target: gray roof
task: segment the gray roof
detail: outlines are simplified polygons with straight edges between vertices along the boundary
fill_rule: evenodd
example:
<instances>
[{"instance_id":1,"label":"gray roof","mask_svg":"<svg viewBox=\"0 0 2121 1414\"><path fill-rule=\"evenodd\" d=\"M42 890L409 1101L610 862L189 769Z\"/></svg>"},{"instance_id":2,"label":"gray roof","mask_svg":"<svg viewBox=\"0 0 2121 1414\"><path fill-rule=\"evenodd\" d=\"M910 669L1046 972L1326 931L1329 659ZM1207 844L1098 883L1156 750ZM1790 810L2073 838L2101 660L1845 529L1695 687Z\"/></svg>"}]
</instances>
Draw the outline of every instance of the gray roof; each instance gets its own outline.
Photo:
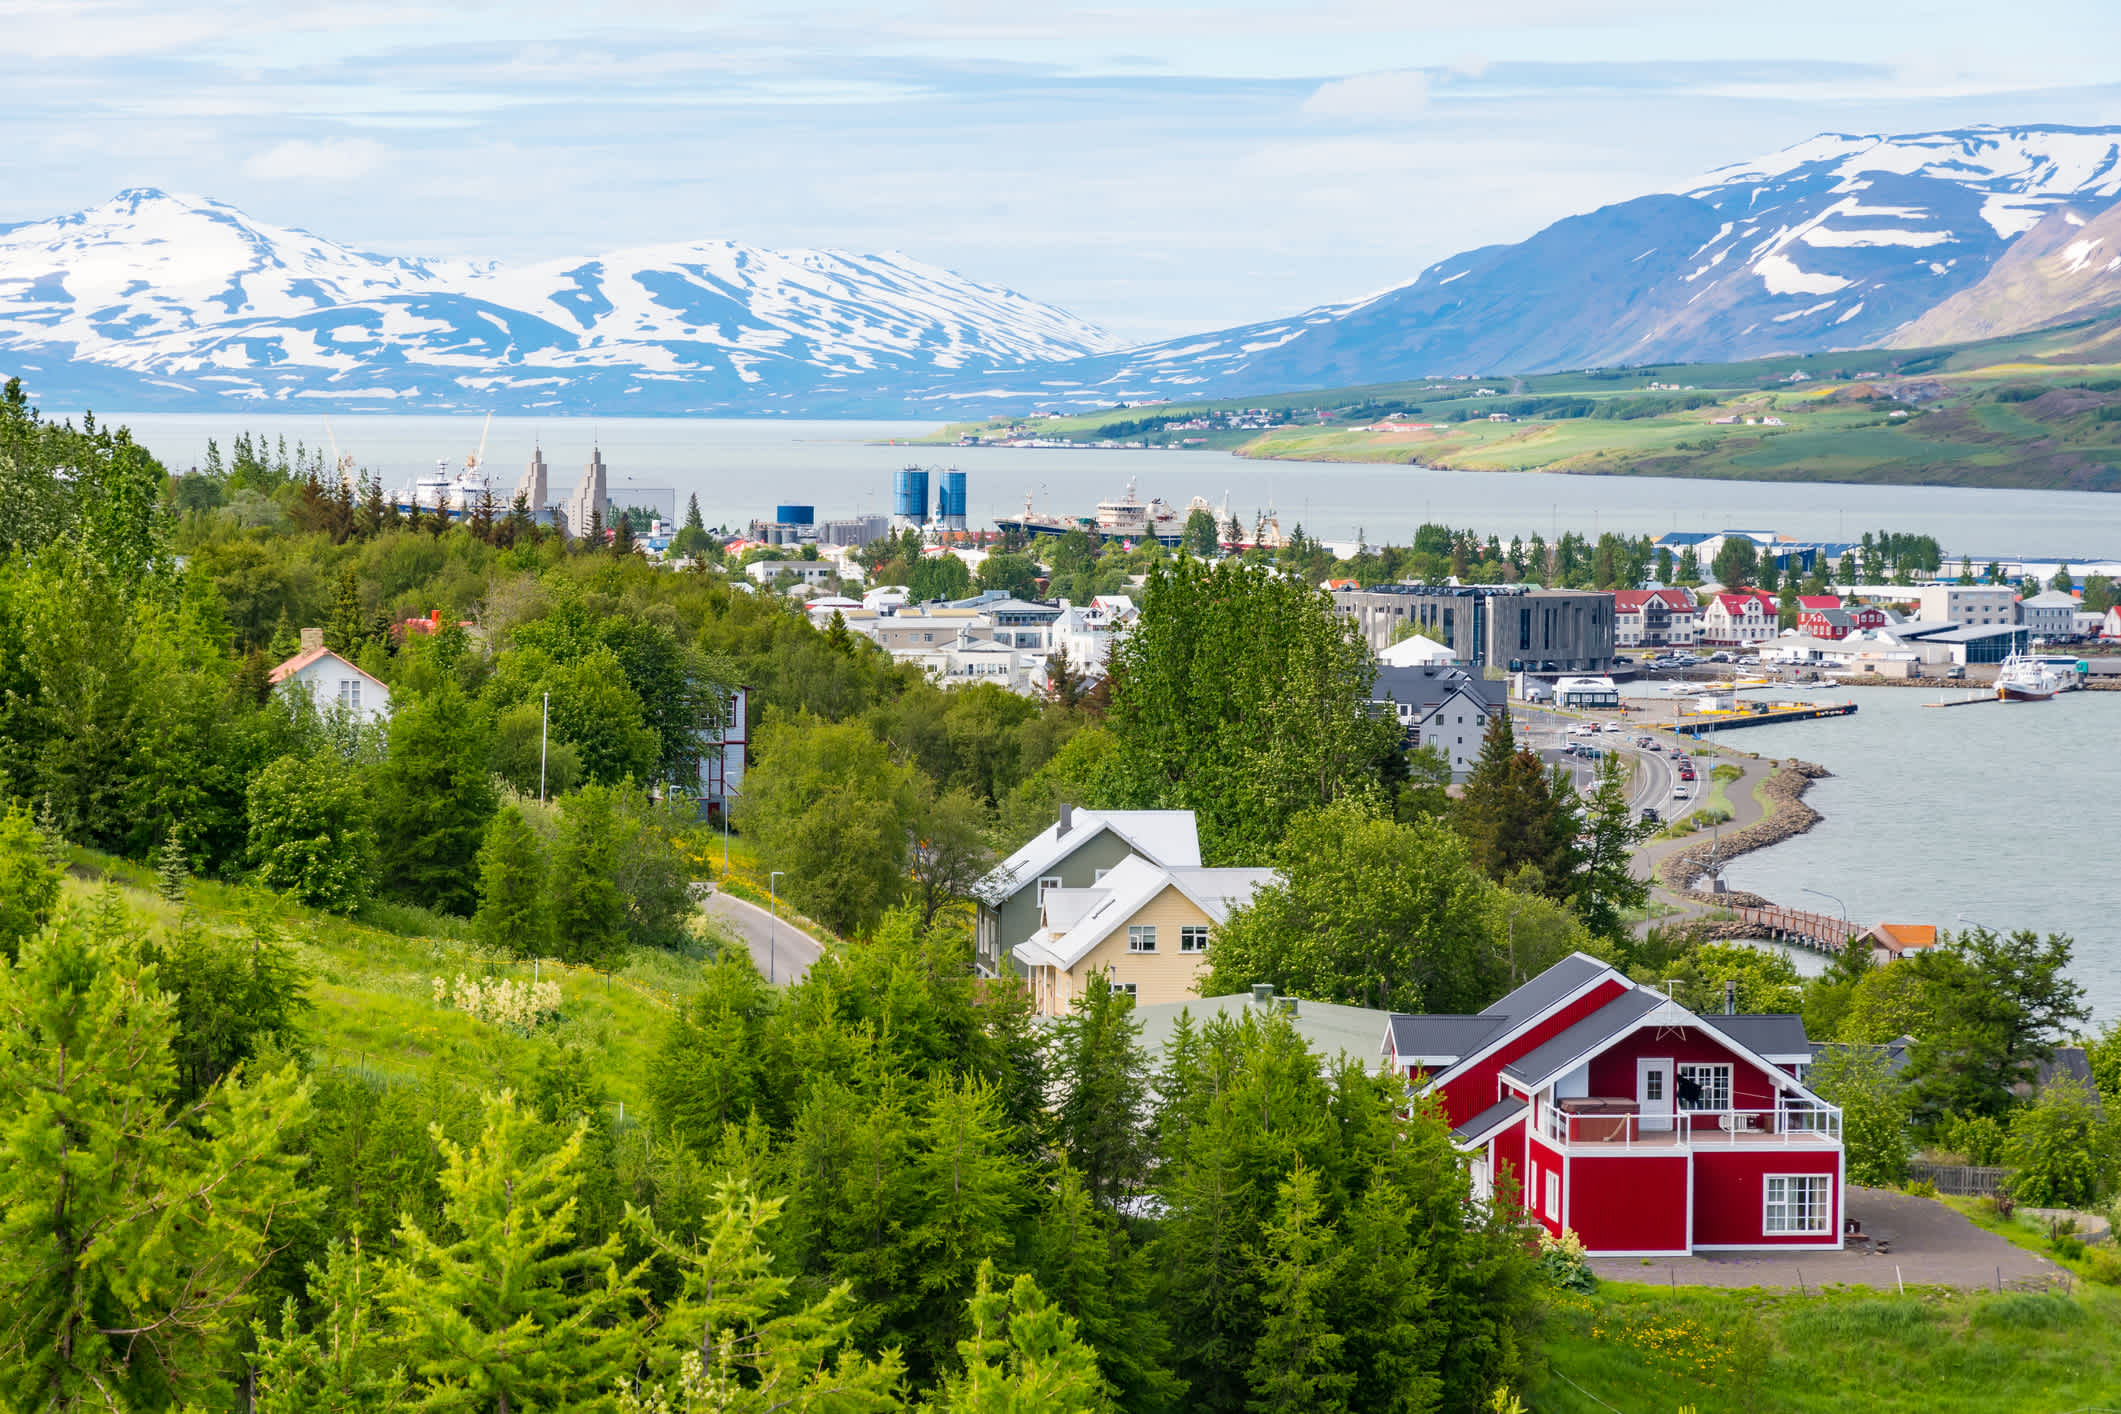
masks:
<instances>
[{"instance_id":1,"label":"gray roof","mask_svg":"<svg viewBox=\"0 0 2121 1414\"><path fill-rule=\"evenodd\" d=\"M1888 1074L1897 1075L1908 1065L1908 1050L1912 1043L1911 1038L1903 1037L1893 1042L1880 1044L1870 1043L1814 1042L1809 1045L1813 1064L1817 1065L1824 1056L1838 1052L1868 1052L1878 1054L1884 1061Z\"/></svg>"},{"instance_id":2,"label":"gray roof","mask_svg":"<svg viewBox=\"0 0 2121 1414\"><path fill-rule=\"evenodd\" d=\"M1514 1024L1545 1011L1608 969L1608 964L1582 953L1574 953L1524 983L1484 1010L1483 1015L1492 1016Z\"/></svg>"},{"instance_id":3,"label":"gray roof","mask_svg":"<svg viewBox=\"0 0 2121 1414\"><path fill-rule=\"evenodd\" d=\"M1621 1034L1668 1000L1661 995L1641 987L1627 992L1506 1067L1503 1073L1525 1084L1536 1085L1548 1077L1569 1070L1573 1064Z\"/></svg>"},{"instance_id":4,"label":"gray roof","mask_svg":"<svg viewBox=\"0 0 2121 1414\"><path fill-rule=\"evenodd\" d=\"M1528 1108L1524 1100L1509 1096L1453 1131L1453 1139L1463 1146L1475 1146L1484 1141Z\"/></svg>"},{"instance_id":5,"label":"gray roof","mask_svg":"<svg viewBox=\"0 0 2121 1414\"><path fill-rule=\"evenodd\" d=\"M1704 1015L1704 1021L1762 1058L1795 1057L1811 1057L1812 1049L1801 1016L1793 1014L1743 1014L1739 1015Z\"/></svg>"},{"instance_id":6,"label":"gray roof","mask_svg":"<svg viewBox=\"0 0 2121 1414\"><path fill-rule=\"evenodd\" d=\"M1294 1029L1314 1051L1327 1058L1341 1053L1367 1068L1376 1067L1379 1037L1384 1034L1389 1015L1383 1011L1300 999L1289 1019ZM1238 1020L1255 1005L1251 993L1245 992L1169 1003L1137 1005L1133 1013L1142 1025L1141 1044L1153 1056L1159 1054L1171 1035L1179 1015L1187 1011L1198 1026L1219 1015ZM1271 1006L1280 1010L1289 999L1277 995Z\"/></svg>"},{"instance_id":7,"label":"gray roof","mask_svg":"<svg viewBox=\"0 0 2121 1414\"><path fill-rule=\"evenodd\" d=\"M1389 700L1427 712L1459 692L1464 692L1491 707L1500 707L1505 699L1506 683L1490 682L1483 677L1448 663L1431 663L1412 666L1380 665L1373 681L1371 701Z\"/></svg>"},{"instance_id":8,"label":"gray roof","mask_svg":"<svg viewBox=\"0 0 2121 1414\"><path fill-rule=\"evenodd\" d=\"M1482 1042L1496 1033L1503 1023L1497 1016L1435 1015L1394 1014L1390 1019L1388 1038L1394 1054L1409 1057L1419 1056L1460 1058L1475 1051Z\"/></svg>"}]
</instances>

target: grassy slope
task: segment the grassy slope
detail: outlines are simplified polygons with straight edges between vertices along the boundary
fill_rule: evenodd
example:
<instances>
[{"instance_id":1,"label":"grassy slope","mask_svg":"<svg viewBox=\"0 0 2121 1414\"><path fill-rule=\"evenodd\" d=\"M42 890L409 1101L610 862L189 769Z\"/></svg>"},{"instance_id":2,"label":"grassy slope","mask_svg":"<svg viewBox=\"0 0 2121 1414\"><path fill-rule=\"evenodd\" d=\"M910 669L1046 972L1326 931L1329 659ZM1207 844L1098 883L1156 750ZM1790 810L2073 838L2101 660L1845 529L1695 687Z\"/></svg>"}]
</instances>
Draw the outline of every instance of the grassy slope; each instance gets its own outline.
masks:
<instances>
[{"instance_id":1,"label":"grassy slope","mask_svg":"<svg viewBox=\"0 0 2121 1414\"><path fill-rule=\"evenodd\" d=\"M460 924L407 912L407 932L389 931L301 908L263 890L197 880L187 902L204 928L237 935L259 918L281 931L312 978L307 1026L317 1063L357 1066L383 1075L410 1078L436 1069L465 1080L516 1072L537 1042L436 1004L431 993L436 976L530 978L534 965L494 958L469 940ZM673 1003L695 989L699 960L638 948L609 976L548 962L535 967L542 979L559 981L564 996L561 1016L540 1029L540 1036L581 1047L597 1059L614 1098L632 1105L643 1099L648 1066ZM69 894L80 899L107 883L118 887L126 907L164 926L176 924L181 910L154 894L149 870L83 852L68 883Z\"/></svg>"},{"instance_id":2,"label":"grassy slope","mask_svg":"<svg viewBox=\"0 0 2121 1414\"><path fill-rule=\"evenodd\" d=\"M1594 1296L1562 1298L1548 1326L1549 1376L1528 1401L1539 1414L1597 1414L1603 1410L1664 1414L1690 1406L1700 1414L1806 1414L1860 1410L1870 1414L2040 1414L2110 1405L2121 1382L2121 1297L2106 1289L2080 1287L2074 1295L2023 1293L1954 1295L1931 1289L1900 1296L1840 1291L1805 1296L1794 1292L1678 1290L1607 1283Z\"/></svg>"},{"instance_id":3,"label":"grassy slope","mask_svg":"<svg viewBox=\"0 0 2121 1414\"><path fill-rule=\"evenodd\" d=\"M1479 380L1421 381L1113 410L1025 424L1036 435L1091 441L1114 435L1112 425L1144 417L1251 407L1336 411L1324 425L1312 418L1264 433L1170 433L1267 459L1412 463L1441 468L1746 479L2121 490L2121 422L2097 423L2096 406L2121 404L2121 391L2057 395L2031 403L1998 403L1999 389L2121 379L2121 318L2104 318L2047 331L1941 349L1856 351L1771 358L1732 364L1677 365ZM1716 396L1717 406L1630 420L1572 418L1495 423L1442 421L1461 408L1476 413L1494 403L1470 396L1478 385L1510 397L1567 394L1603 399L1650 396L1653 381ZM1405 409L1416 421L1441 421L1434 432L1361 431L1381 411ZM1882 387L1909 379L1934 386L1915 406L1881 400ZM950 425L924 440L953 443L962 433L1006 428L1003 422ZM1732 412L1783 418L1784 427L1713 424ZM1802 371L1809 381L1791 384L1788 375Z\"/></svg>"}]
</instances>

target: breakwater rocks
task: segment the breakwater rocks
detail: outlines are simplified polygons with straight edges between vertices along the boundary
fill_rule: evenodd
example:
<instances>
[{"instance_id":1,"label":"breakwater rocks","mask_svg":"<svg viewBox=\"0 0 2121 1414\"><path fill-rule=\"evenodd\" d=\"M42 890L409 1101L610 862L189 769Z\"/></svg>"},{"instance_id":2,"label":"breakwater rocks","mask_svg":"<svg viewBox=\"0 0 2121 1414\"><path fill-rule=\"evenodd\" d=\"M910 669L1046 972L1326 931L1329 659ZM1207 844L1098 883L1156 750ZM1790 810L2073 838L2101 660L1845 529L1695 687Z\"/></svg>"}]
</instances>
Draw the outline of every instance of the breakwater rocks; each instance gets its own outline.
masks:
<instances>
[{"instance_id":1,"label":"breakwater rocks","mask_svg":"<svg viewBox=\"0 0 2121 1414\"><path fill-rule=\"evenodd\" d=\"M1694 884L1713 864L1768 846L1811 829L1822 817L1801 799L1813 780L1832 774L1819 764L1792 759L1783 761L1760 788L1770 807L1766 818L1739 831L1674 852L1663 860L1658 872L1665 887L1674 894L1691 901L1727 907L1775 907L1775 901L1746 892L1716 893L1694 889Z\"/></svg>"}]
</instances>

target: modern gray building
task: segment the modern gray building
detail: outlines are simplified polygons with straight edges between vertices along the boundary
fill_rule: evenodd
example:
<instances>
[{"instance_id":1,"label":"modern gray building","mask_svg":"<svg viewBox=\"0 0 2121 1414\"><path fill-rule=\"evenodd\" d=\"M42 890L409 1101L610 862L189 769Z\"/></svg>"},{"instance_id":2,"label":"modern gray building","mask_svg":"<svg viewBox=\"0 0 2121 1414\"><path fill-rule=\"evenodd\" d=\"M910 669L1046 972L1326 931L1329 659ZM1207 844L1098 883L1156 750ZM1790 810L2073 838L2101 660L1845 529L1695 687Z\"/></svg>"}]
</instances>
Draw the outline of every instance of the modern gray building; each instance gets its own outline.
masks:
<instances>
[{"instance_id":1,"label":"modern gray building","mask_svg":"<svg viewBox=\"0 0 2121 1414\"><path fill-rule=\"evenodd\" d=\"M1403 626L1411 625L1450 647L1458 661L1482 668L1539 673L1601 673L1611 671L1615 632L1614 596L1606 591L1547 590L1518 585L1391 585L1332 591L1339 612L1354 621L1373 650L1382 651Z\"/></svg>"}]
</instances>

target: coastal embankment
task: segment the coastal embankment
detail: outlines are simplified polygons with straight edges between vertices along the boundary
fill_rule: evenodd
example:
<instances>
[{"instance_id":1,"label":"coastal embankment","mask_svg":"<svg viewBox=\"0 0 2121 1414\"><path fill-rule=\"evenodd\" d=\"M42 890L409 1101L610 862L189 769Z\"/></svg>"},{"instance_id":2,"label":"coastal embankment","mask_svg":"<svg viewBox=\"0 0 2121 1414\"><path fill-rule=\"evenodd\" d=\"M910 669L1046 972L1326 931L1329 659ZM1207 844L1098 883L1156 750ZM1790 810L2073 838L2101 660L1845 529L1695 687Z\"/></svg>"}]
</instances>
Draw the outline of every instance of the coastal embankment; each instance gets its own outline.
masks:
<instances>
[{"instance_id":1,"label":"coastal embankment","mask_svg":"<svg viewBox=\"0 0 2121 1414\"><path fill-rule=\"evenodd\" d=\"M1685 902L1720 907L1774 907L1776 901L1748 892L1712 892L1694 887L1704 874L1740 855L1770 846L1810 830L1822 817L1801 798L1813 781L1832 774L1822 765L1795 759L1784 760L1758 788L1766 808L1763 818L1743 828L1672 852L1658 864L1656 877L1666 893Z\"/></svg>"}]
</instances>

